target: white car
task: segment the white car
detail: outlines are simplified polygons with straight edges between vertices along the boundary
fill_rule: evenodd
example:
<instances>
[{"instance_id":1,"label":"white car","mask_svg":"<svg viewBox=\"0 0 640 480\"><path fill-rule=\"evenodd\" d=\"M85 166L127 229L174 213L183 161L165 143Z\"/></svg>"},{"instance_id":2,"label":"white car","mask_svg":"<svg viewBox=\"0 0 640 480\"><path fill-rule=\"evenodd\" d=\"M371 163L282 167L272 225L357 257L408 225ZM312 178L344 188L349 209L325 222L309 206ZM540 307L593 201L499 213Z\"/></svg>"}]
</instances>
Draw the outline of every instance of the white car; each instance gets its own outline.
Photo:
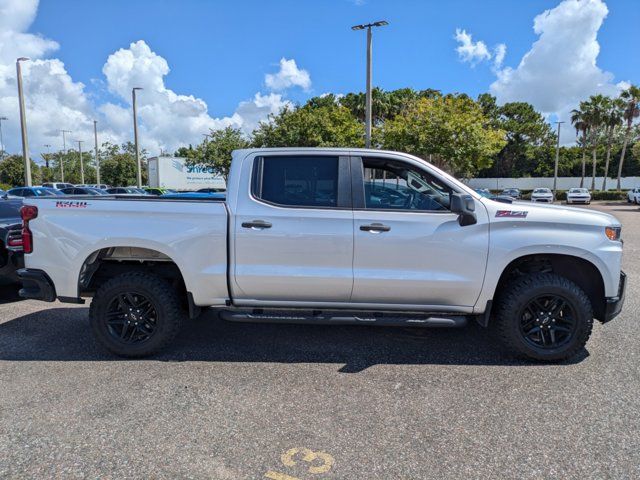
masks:
<instances>
[{"instance_id":1,"label":"white car","mask_svg":"<svg viewBox=\"0 0 640 480\"><path fill-rule=\"evenodd\" d=\"M552 191L548 188L537 188L533 190L531 197L531 202L536 202L553 203L554 199L554 195Z\"/></svg>"},{"instance_id":2,"label":"white car","mask_svg":"<svg viewBox=\"0 0 640 480\"><path fill-rule=\"evenodd\" d=\"M636 188L632 189L627 192L627 202L629 203L633 203L640 204L640 188Z\"/></svg>"},{"instance_id":3,"label":"white car","mask_svg":"<svg viewBox=\"0 0 640 480\"><path fill-rule=\"evenodd\" d=\"M518 354L546 361L568 359L583 349L596 319L606 323L622 310L626 277L621 271L621 224L615 217L601 212L520 202L502 203L481 196L456 179L419 158L402 153L346 148L271 148L234 151L226 199L173 199L158 197L31 197L24 200L22 229L26 269L18 271L24 285L19 294L25 298L80 303L90 298L89 320L97 340L110 351L123 356L142 357L162 349L176 336L184 315L197 316L203 307L215 307L226 321L455 327L471 321L494 325L502 341ZM369 180L382 169L386 184Z\"/></svg>"},{"instance_id":4,"label":"white car","mask_svg":"<svg viewBox=\"0 0 640 480\"><path fill-rule=\"evenodd\" d=\"M591 200L591 196L589 190L585 188L572 188L567 192L566 203L569 204L590 204Z\"/></svg>"}]
</instances>

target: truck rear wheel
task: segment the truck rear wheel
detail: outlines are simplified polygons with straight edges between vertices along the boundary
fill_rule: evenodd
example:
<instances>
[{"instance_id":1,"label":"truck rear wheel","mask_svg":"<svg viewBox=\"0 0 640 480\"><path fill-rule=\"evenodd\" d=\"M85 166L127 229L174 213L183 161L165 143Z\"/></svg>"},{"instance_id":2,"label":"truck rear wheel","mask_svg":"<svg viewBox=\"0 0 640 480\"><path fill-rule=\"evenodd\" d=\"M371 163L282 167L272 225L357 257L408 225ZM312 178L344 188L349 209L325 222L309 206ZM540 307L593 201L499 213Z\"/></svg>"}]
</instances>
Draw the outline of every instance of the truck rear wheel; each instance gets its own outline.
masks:
<instances>
[{"instance_id":1,"label":"truck rear wheel","mask_svg":"<svg viewBox=\"0 0 640 480\"><path fill-rule=\"evenodd\" d=\"M593 313L591 303L584 291L574 283L560 275L549 273L541 273L521 277L513 281L502 294L497 306L496 321L497 333L504 344L517 354L543 361L560 361L572 357L583 349L591 333L593 324Z\"/></svg>"},{"instance_id":2,"label":"truck rear wheel","mask_svg":"<svg viewBox=\"0 0 640 480\"><path fill-rule=\"evenodd\" d=\"M117 276L106 282L97 290L90 307L90 323L95 337L105 348L116 355L128 357L141 357L150 355L167 346L177 335L181 323L182 315L179 298L174 288L159 276L143 272L131 272Z\"/></svg>"}]
</instances>

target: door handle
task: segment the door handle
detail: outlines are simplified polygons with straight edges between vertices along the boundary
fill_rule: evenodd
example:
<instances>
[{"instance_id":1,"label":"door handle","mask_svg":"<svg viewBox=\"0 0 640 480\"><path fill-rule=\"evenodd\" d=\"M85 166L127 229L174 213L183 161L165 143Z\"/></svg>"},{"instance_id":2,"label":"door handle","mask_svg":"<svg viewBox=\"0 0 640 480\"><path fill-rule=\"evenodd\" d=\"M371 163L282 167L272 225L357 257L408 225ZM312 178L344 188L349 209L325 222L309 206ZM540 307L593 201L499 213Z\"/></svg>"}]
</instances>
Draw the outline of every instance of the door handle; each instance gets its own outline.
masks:
<instances>
[{"instance_id":1,"label":"door handle","mask_svg":"<svg viewBox=\"0 0 640 480\"><path fill-rule=\"evenodd\" d=\"M255 221L248 222L244 222L241 224L243 228L260 229L264 229L271 228L272 224L268 222L261 220L253 220Z\"/></svg>"},{"instance_id":2,"label":"door handle","mask_svg":"<svg viewBox=\"0 0 640 480\"><path fill-rule=\"evenodd\" d=\"M373 223L369 225L362 225L360 226L360 230L364 231L368 231L373 233L386 232L390 231L392 229L388 226L380 223Z\"/></svg>"}]
</instances>

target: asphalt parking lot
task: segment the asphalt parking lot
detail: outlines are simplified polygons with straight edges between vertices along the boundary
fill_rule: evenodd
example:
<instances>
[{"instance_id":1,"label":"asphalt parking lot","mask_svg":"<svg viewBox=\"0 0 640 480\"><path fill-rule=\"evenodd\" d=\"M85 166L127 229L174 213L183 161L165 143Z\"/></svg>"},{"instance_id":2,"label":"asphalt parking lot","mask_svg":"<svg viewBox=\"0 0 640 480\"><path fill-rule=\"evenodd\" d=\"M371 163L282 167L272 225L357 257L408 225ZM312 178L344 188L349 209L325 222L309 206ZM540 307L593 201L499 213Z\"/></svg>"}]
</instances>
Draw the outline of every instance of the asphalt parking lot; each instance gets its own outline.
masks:
<instances>
[{"instance_id":1,"label":"asphalt parking lot","mask_svg":"<svg viewBox=\"0 0 640 480\"><path fill-rule=\"evenodd\" d=\"M565 365L532 364L509 357L494 343L489 332L475 325L459 330L417 330L394 328L230 324L217 319L213 312L186 322L175 345L153 359L134 361L119 360L98 349L89 332L86 307L18 300L12 291L3 291L0 308L0 478L158 478L316 480L331 479L551 478L640 478L640 324L640 208L613 202L590 207L614 214L623 222L624 268L628 276L627 300L622 314L606 326L596 323L587 351Z\"/></svg>"}]
</instances>

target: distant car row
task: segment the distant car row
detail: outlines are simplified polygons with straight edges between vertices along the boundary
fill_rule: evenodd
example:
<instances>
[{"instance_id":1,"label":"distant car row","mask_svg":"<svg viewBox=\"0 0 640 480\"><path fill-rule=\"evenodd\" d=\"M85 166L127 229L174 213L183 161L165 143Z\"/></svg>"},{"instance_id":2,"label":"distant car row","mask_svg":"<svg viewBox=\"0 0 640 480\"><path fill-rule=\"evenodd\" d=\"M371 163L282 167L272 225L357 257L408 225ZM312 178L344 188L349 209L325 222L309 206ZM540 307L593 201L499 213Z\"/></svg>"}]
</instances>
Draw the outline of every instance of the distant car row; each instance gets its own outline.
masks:
<instances>
[{"instance_id":1,"label":"distant car row","mask_svg":"<svg viewBox=\"0 0 640 480\"><path fill-rule=\"evenodd\" d=\"M138 196L142 195L163 196L171 195L178 196L188 194L197 193L201 196L215 193L220 196L220 193L214 189L208 188L204 188L195 192L178 192L174 190L163 188L146 187L142 188L132 187L110 187L107 185L76 185L65 183L45 183L41 186L29 187L18 187L11 189L6 192L0 191L0 194L6 194L10 196L23 197L37 197L50 196L73 195L134 195Z\"/></svg>"},{"instance_id":2,"label":"distant car row","mask_svg":"<svg viewBox=\"0 0 640 480\"><path fill-rule=\"evenodd\" d=\"M566 204L590 204L591 200L591 195L588 189L584 188L571 188L567 191L566 198ZM513 200L522 200L522 194L520 190L516 188L508 188L501 191L500 195L494 195L487 189L476 189L476 192L485 197L498 200L507 198ZM551 189L547 188L537 188L532 191L531 198L531 202L553 203L555 200L555 196ZM635 201L640 204L640 188L629 191L629 202ZM633 198L631 192L637 192Z\"/></svg>"}]
</instances>

